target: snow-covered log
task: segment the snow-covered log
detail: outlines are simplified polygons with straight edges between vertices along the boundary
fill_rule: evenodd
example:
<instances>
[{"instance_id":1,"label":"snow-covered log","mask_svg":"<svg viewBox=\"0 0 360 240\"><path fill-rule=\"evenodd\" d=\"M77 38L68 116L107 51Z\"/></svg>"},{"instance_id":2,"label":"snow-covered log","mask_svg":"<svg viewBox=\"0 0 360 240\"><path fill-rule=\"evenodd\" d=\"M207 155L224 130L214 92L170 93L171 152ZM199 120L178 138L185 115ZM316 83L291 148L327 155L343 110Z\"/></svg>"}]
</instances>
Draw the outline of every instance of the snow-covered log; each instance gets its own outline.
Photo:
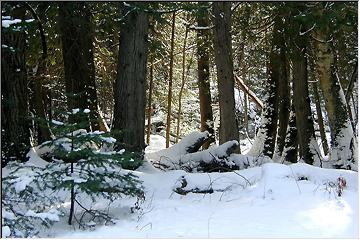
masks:
<instances>
[{"instance_id":1,"label":"snow-covered log","mask_svg":"<svg viewBox=\"0 0 360 240\"><path fill-rule=\"evenodd\" d=\"M232 161L228 161L228 157L232 154L239 145L239 143L235 140L227 142L217 147L213 147L209 149L202 151L190 153L184 149L184 146L188 145L187 142L194 137L193 133L185 138L179 143L167 149L162 150L157 152L148 154L147 156L154 166L164 170L168 170L181 169L186 170L190 172L196 170L207 171L212 170L208 168L222 167L231 170L233 165L237 169L238 169ZM194 151L194 148L190 149ZM186 143L181 143L184 141Z\"/></svg>"},{"instance_id":2,"label":"snow-covered log","mask_svg":"<svg viewBox=\"0 0 360 240\"><path fill-rule=\"evenodd\" d=\"M174 160L174 161L178 160L179 157L186 154L195 152L199 150L200 148L205 142L209 137L209 133L207 131L203 132L193 132L188 135L185 137L178 143L168 148L158 151L159 152L148 153L147 156L150 159L161 159L165 158Z\"/></svg>"}]
</instances>

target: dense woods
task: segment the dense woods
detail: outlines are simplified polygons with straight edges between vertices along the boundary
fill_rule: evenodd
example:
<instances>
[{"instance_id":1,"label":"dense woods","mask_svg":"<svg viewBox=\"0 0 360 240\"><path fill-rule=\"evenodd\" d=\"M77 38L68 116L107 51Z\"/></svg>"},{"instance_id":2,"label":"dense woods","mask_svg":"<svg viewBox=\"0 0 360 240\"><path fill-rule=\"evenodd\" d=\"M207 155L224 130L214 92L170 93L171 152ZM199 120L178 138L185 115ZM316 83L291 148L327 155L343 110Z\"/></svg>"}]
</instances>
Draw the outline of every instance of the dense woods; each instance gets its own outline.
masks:
<instances>
[{"instance_id":1,"label":"dense woods","mask_svg":"<svg viewBox=\"0 0 360 240\"><path fill-rule=\"evenodd\" d=\"M69 164L67 176L73 176L75 165L84 160L97 158L90 151L126 152L120 163L121 168L134 170L149 165L165 171L176 169L205 172L239 170L251 165L260 166L263 161L288 164L302 162L322 168L344 169L358 171L357 141L358 125L358 28L357 2L95 2L14 2L1 2L2 19L1 38L1 158L2 168L15 163L28 161L32 150L49 163L56 163L61 160ZM117 189L109 186L96 188L91 185L78 188L123 194L140 197L143 193L139 190ZM152 144L153 135L164 137L167 150L146 155L146 147ZM72 208L76 201L76 181L66 187L71 192ZM243 155L252 160L248 165L239 160ZM65 137L69 146L57 149ZM131 175L125 184L133 184ZM70 225L74 210L70 209ZM106 181L100 176L96 181ZM92 161L89 166L98 166ZM84 164L79 171L85 171Z\"/></svg>"}]
</instances>

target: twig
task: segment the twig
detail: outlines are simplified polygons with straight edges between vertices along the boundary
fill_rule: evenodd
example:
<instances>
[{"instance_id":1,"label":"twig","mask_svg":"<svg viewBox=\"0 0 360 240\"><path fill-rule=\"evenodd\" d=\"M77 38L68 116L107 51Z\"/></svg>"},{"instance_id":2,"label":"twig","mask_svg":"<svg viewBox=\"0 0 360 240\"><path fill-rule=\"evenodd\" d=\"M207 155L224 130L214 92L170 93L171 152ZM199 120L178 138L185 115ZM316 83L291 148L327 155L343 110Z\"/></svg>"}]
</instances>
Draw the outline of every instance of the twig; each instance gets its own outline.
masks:
<instances>
[{"instance_id":1,"label":"twig","mask_svg":"<svg viewBox=\"0 0 360 240\"><path fill-rule=\"evenodd\" d=\"M297 180L293 171L292 167L289 165L289 169L290 168L292 173L297 186L300 194L301 194L301 190L298 184Z\"/></svg>"}]
</instances>

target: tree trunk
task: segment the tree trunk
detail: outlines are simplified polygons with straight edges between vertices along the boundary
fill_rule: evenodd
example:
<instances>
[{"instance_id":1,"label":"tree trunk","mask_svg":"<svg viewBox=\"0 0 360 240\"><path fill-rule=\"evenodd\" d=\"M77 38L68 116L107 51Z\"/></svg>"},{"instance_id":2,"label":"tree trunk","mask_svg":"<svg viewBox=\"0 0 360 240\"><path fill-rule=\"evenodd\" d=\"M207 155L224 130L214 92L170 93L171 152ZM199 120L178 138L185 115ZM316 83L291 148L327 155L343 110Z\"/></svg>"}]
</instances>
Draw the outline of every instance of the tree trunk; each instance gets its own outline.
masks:
<instances>
[{"instance_id":1,"label":"tree trunk","mask_svg":"<svg viewBox=\"0 0 360 240\"><path fill-rule=\"evenodd\" d=\"M168 90L168 97L167 112L166 131L166 148L168 148L170 144L170 140L171 122L171 115L172 95L172 90L173 74L173 70L174 52L174 48L175 28L175 18L176 12L173 12L172 19L172 27L171 38L171 42L170 57L169 55L170 61L169 77Z\"/></svg>"},{"instance_id":2,"label":"tree trunk","mask_svg":"<svg viewBox=\"0 0 360 240\"><path fill-rule=\"evenodd\" d=\"M201 131L208 131L210 135L209 140L203 145L203 149L207 149L211 143L211 142L215 141L214 134L213 112L212 110L211 99L209 69L210 69L209 62L210 46L211 42L209 30L197 30L197 52L198 74L198 83L199 93L200 107L201 127ZM204 27L209 25L208 11L199 9L197 13L197 23L199 27Z\"/></svg>"},{"instance_id":3,"label":"tree trunk","mask_svg":"<svg viewBox=\"0 0 360 240\"><path fill-rule=\"evenodd\" d=\"M244 124L247 137L249 134L248 121L249 123L248 118L248 96L245 92L244 95Z\"/></svg>"},{"instance_id":4,"label":"tree trunk","mask_svg":"<svg viewBox=\"0 0 360 240\"><path fill-rule=\"evenodd\" d=\"M294 105L292 104L289 118L289 122L288 126L287 133L285 140L284 151L283 149L282 157L283 161L294 163L298 162L297 161L298 151L298 131L296 125L296 117Z\"/></svg>"},{"instance_id":5,"label":"tree trunk","mask_svg":"<svg viewBox=\"0 0 360 240\"><path fill-rule=\"evenodd\" d=\"M183 45L182 54L182 77L181 86L179 94L178 105L177 127L176 136L176 143L178 142L180 134L180 123L182 111L182 102L181 102L183 91L185 84L185 78L186 72L185 68L186 60L186 54L185 56L186 50L186 46L188 34L189 28L188 30L188 26L186 26L185 32L185 36Z\"/></svg>"},{"instance_id":6,"label":"tree trunk","mask_svg":"<svg viewBox=\"0 0 360 240\"><path fill-rule=\"evenodd\" d=\"M59 5L59 19L63 51L65 78L66 90L68 105L69 109L79 108L84 109L90 109L90 125L92 130L99 130L99 118L95 80L94 54L93 43L93 26L91 20L91 13L87 2L61 2Z\"/></svg>"},{"instance_id":7,"label":"tree trunk","mask_svg":"<svg viewBox=\"0 0 360 240\"><path fill-rule=\"evenodd\" d=\"M289 121L290 107L290 91L289 78L290 72L289 74L290 67L287 59L285 53L285 43L283 37L284 36L280 36L280 43L279 41L280 52L277 58L278 69L279 73L277 94L278 96L277 102L278 106L278 130L276 140L276 147L275 154L273 158L274 160L282 154L284 148L287 129Z\"/></svg>"},{"instance_id":8,"label":"tree trunk","mask_svg":"<svg viewBox=\"0 0 360 240\"><path fill-rule=\"evenodd\" d=\"M280 53L281 52L277 50L281 47L281 35L280 33L281 29L280 20L278 17L275 21L275 25L273 31L272 47L269 58L269 62L267 67L268 73L268 77L266 83L266 88L268 93L265 98L265 105L262 112L262 120L260 128L256 136L255 142L249 152L250 155L255 156L264 155L272 158L274 154L275 144L277 131L278 109L278 89L279 81L282 81L285 76L282 75L282 71L281 66L284 65Z\"/></svg>"},{"instance_id":9,"label":"tree trunk","mask_svg":"<svg viewBox=\"0 0 360 240\"><path fill-rule=\"evenodd\" d=\"M234 84L233 62L232 58L231 35L231 2L213 2L214 26L214 34L213 41L214 39L215 60L217 71L217 75L219 95L220 121L219 142L221 144L231 140L235 140L239 141L239 136L238 125L235 114ZM238 146L235 152L240 154L240 147Z\"/></svg>"},{"instance_id":10,"label":"tree trunk","mask_svg":"<svg viewBox=\"0 0 360 240\"><path fill-rule=\"evenodd\" d=\"M25 59L26 39L26 33L24 28L18 24L13 24L6 28L2 26L1 33L2 50L1 59L1 91L2 95L1 108L1 151L2 167L10 161L20 160L24 162L28 160L27 154L30 149L30 124L28 112L28 95L26 65ZM17 2L2 3L2 15L11 16L12 19L18 19L25 20L25 8ZM20 29L15 30L16 27Z\"/></svg>"},{"instance_id":11,"label":"tree trunk","mask_svg":"<svg viewBox=\"0 0 360 240\"><path fill-rule=\"evenodd\" d=\"M148 145L150 144L151 126L152 107L152 102L153 84L153 77L154 63L153 58L151 58L150 69L149 89L148 106L147 113L148 117L147 122L147 135L146 137L147 141L146 141Z\"/></svg>"},{"instance_id":12,"label":"tree trunk","mask_svg":"<svg viewBox=\"0 0 360 240\"><path fill-rule=\"evenodd\" d=\"M123 7L124 23L121 28L120 35L119 55L117 77L115 83L115 103L113 129L118 131L116 147L118 149L125 148L131 151L143 152L145 146L144 136L145 128L144 124L145 120L145 95L146 73L147 51L148 21L148 14L142 11L131 10L127 7ZM136 3L140 5L141 3Z\"/></svg>"},{"instance_id":13,"label":"tree trunk","mask_svg":"<svg viewBox=\"0 0 360 240\"><path fill-rule=\"evenodd\" d=\"M296 116L296 123L298 131L299 146L299 150L300 156L305 162L312 165L317 157L319 153L317 143L315 139L313 120L310 105L310 101L308 87L308 75L307 68L306 47L306 42L307 42L305 37L295 35L293 40L294 44L291 50L292 55L291 55L293 66L293 98Z\"/></svg>"},{"instance_id":14,"label":"tree trunk","mask_svg":"<svg viewBox=\"0 0 360 240\"><path fill-rule=\"evenodd\" d=\"M325 132L324 123L320 102L320 97L318 91L317 82L313 82L312 84L314 93L314 98L315 102L319 128L322 145L324 153L324 155L328 155L329 149L327 140Z\"/></svg>"},{"instance_id":15,"label":"tree trunk","mask_svg":"<svg viewBox=\"0 0 360 240\"><path fill-rule=\"evenodd\" d=\"M347 87L345 96L346 100L346 102L349 102L350 101L350 97L353 90L354 85L357 79L358 73L358 61L356 61L355 67L353 72L349 81L349 83Z\"/></svg>"},{"instance_id":16,"label":"tree trunk","mask_svg":"<svg viewBox=\"0 0 360 240\"><path fill-rule=\"evenodd\" d=\"M354 143L353 138L354 137L346 106L346 101L344 93L337 75L336 69L334 65L334 53L332 47L330 32L328 25L317 26L314 32L315 41L314 42L316 61L317 74L320 81L320 85L325 99L325 107L328 114L329 123L331 131L331 148L330 159L334 161L333 165L338 168L346 168L357 169L354 157L354 152L353 147ZM318 18L322 19L325 18L322 8L317 13Z\"/></svg>"},{"instance_id":17,"label":"tree trunk","mask_svg":"<svg viewBox=\"0 0 360 240\"><path fill-rule=\"evenodd\" d=\"M44 143L43 142L51 139L51 134L48 122L46 117L45 106L43 101L44 97L43 88L44 90L43 83L45 79L46 68L47 50L47 44L42 22L35 10L27 3L25 3L26 8L31 12L32 16L37 22L42 48L42 53L38 63L38 67L35 75L33 79L34 83L34 106L36 115L38 119L37 124L37 140L38 144ZM48 4L40 3L39 6L39 12L44 11Z\"/></svg>"}]
</instances>

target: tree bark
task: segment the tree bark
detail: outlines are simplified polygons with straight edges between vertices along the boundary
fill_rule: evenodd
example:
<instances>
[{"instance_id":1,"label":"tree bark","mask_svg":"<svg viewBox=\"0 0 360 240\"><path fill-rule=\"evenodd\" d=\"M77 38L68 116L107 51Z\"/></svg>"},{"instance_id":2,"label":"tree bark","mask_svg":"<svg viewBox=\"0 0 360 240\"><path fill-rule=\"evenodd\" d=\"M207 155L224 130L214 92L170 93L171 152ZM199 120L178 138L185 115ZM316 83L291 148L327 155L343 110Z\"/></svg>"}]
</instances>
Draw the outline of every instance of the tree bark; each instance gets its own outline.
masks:
<instances>
[{"instance_id":1,"label":"tree bark","mask_svg":"<svg viewBox=\"0 0 360 240\"><path fill-rule=\"evenodd\" d=\"M91 14L86 2L61 2L59 5L59 24L60 24L63 53L65 77L66 91L69 110L76 108L90 109L90 125L92 130L98 130L100 117L98 112L97 99L95 80L94 52L93 45L93 26L91 20Z\"/></svg>"},{"instance_id":2,"label":"tree bark","mask_svg":"<svg viewBox=\"0 0 360 240\"><path fill-rule=\"evenodd\" d=\"M147 135L146 137L148 146L150 144L151 126L152 107L152 102L153 84L153 77L154 63L153 58L151 58L150 69L149 90L148 103L147 116L148 114L147 125Z\"/></svg>"},{"instance_id":3,"label":"tree bark","mask_svg":"<svg viewBox=\"0 0 360 240\"><path fill-rule=\"evenodd\" d=\"M209 141L203 144L203 149L207 149L211 143L211 142L215 141L214 134L213 112L212 110L211 99L209 69L210 69L209 62L210 47L211 42L209 30L197 30L197 53L198 75L198 82L200 105L201 131L208 131L210 135ZM203 9L199 9L197 13L197 23L199 27L209 26L209 22L208 11ZM202 5L199 3L200 7Z\"/></svg>"},{"instance_id":4,"label":"tree bark","mask_svg":"<svg viewBox=\"0 0 360 240\"><path fill-rule=\"evenodd\" d=\"M329 25L320 25L313 32L316 61L316 67L318 76L325 101L325 106L328 116L331 133L331 148L330 158L333 162L333 165L338 168L346 168L357 169L354 157L354 136L346 106L346 101L344 92L339 81L334 63L334 52L332 47ZM316 16L320 19L324 19L325 17L324 9L317 9Z\"/></svg>"},{"instance_id":5,"label":"tree bark","mask_svg":"<svg viewBox=\"0 0 360 240\"><path fill-rule=\"evenodd\" d=\"M317 144L315 138L313 120L310 105L310 101L308 87L308 75L307 68L306 47L306 38L299 36L295 35L293 39L292 52L291 56L293 65L293 98L296 116L296 123L298 131L299 146L299 150L300 156L305 162L312 165L317 155L315 151L317 151Z\"/></svg>"},{"instance_id":6,"label":"tree bark","mask_svg":"<svg viewBox=\"0 0 360 240\"><path fill-rule=\"evenodd\" d=\"M327 140L325 132L324 123L320 102L320 98L317 85L317 82L313 82L312 84L314 93L314 98L315 102L319 128L322 145L324 153L324 155L328 155L329 149Z\"/></svg>"},{"instance_id":7,"label":"tree bark","mask_svg":"<svg viewBox=\"0 0 360 240\"><path fill-rule=\"evenodd\" d=\"M171 38L171 42L170 57L169 55L170 61L169 78L168 89L168 93L167 112L166 131L166 148L168 148L170 144L170 140L171 122L171 116L172 106L171 108L172 102L172 90L173 74L173 70L174 52L174 48L175 28L175 18L176 12L173 12L172 17L172 25Z\"/></svg>"},{"instance_id":8,"label":"tree bark","mask_svg":"<svg viewBox=\"0 0 360 240\"><path fill-rule=\"evenodd\" d=\"M266 83L267 92L265 99L265 104L261 115L262 120L260 128L256 136L255 142L249 152L250 155L256 156L263 155L272 158L274 154L276 137L277 131L278 109L278 86L280 81L282 81L285 76L281 75L283 74L281 67L283 64L279 49L281 48L281 38L282 36L280 32L282 27L281 20L278 16L275 20L275 23L273 31L271 53L270 51L269 61L267 66L268 76Z\"/></svg>"},{"instance_id":9,"label":"tree bark","mask_svg":"<svg viewBox=\"0 0 360 240\"><path fill-rule=\"evenodd\" d=\"M217 71L217 75L219 94L220 120L219 142L221 144L231 140L235 140L239 141L239 136L238 125L235 114L234 84L233 62L232 58L231 35L231 2L213 2L214 26L214 35L213 39L214 41L215 59ZM235 152L240 154L240 147L238 146Z\"/></svg>"},{"instance_id":10,"label":"tree bark","mask_svg":"<svg viewBox=\"0 0 360 240\"><path fill-rule=\"evenodd\" d=\"M244 123L245 129L247 136L249 135L249 131L248 122L249 122L248 117L248 94L244 93Z\"/></svg>"},{"instance_id":11,"label":"tree bark","mask_svg":"<svg viewBox=\"0 0 360 240\"><path fill-rule=\"evenodd\" d=\"M245 93L243 94L247 94L250 98L256 105L259 110L261 110L262 109L264 104L263 103L247 85L236 75L234 75L235 77L236 85Z\"/></svg>"},{"instance_id":12,"label":"tree bark","mask_svg":"<svg viewBox=\"0 0 360 240\"><path fill-rule=\"evenodd\" d=\"M1 59L1 91L2 95L1 108L1 152L2 166L4 166L10 161L21 161L23 162L28 160L27 154L30 149L30 124L28 112L28 96L26 64L25 60L26 40L26 33L24 27L17 24L13 24L6 28L2 26L1 33L2 50ZM18 19L25 20L25 7L17 2L2 3L2 14L10 16L13 19Z\"/></svg>"},{"instance_id":13,"label":"tree bark","mask_svg":"<svg viewBox=\"0 0 360 240\"><path fill-rule=\"evenodd\" d=\"M284 149L282 155L282 159L287 162L295 163L297 162L298 152L298 131L296 125L296 117L294 105L292 104L289 118L289 122L287 132L287 136L286 134Z\"/></svg>"},{"instance_id":14,"label":"tree bark","mask_svg":"<svg viewBox=\"0 0 360 240\"><path fill-rule=\"evenodd\" d=\"M354 84L356 82L358 74L358 61L356 61L356 62L353 73L352 73L349 83L347 87L345 96L346 100L346 102L349 102L350 101L350 97L353 90Z\"/></svg>"},{"instance_id":15,"label":"tree bark","mask_svg":"<svg viewBox=\"0 0 360 240\"><path fill-rule=\"evenodd\" d=\"M38 67L35 75L33 79L35 87L34 88L34 106L36 115L38 119L37 124L37 139L38 145L46 141L51 139L51 134L45 111L45 105L43 101L44 97L43 88L44 90L43 83L45 79L44 77L46 70L47 49L47 45L45 33L43 27L42 21L39 17L35 10L27 3L25 3L26 8L30 11L33 17L37 22L42 48L42 53L38 63ZM47 4L40 3L39 7L39 11L43 11L47 5Z\"/></svg>"},{"instance_id":16,"label":"tree bark","mask_svg":"<svg viewBox=\"0 0 360 240\"><path fill-rule=\"evenodd\" d=\"M124 6L123 11L124 19L124 23L121 28L120 35L119 55L117 77L115 83L115 103L113 127L118 133L116 137L117 138L116 149L126 148L130 151L142 152L145 147L144 134L145 136L145 95L146 73L147 51L148 23L148 14L140 10L132 10ZM144 3L135 3L139 5Z\"/></svg>"},{"instance_id":17,"label":"tree bark","mask_svg":"<svg viewBox=\"0 0 360 240\"><path fill-rule=\"evenodd\" d=\"M278 96L277 100L278 110L278 130L276 140L276 148L275 152L274 159L282 154L284 148L287 128L289 122L290 108L290 83L289 79L290 71L289 73L290 68L288 60L286 56L285 43L283 34L279 36L279 43L280 53L276 56L277 60L276 62L279 71L278 84L277 94ZM283 31L284 26L282 26L280 31Z\"/></svg>"},{"instance_id":18,"label":"tree bark","mask_svg":"<svg viewBox=\"0 0 360 240\"><path fill-rule=\"evenodd\" d=\"M186 50L186 46L188 34L189 28L188 30L188 26L186 26L185 33L184 41L183 45L182 54L182 73L181 80L182 78L180 92L179 91L178 107L177 126L176 135L176 143L178 142L180 135L180 123L182 111L182 101L181 103L183 91L185 84L185 79L186 71L185 67L186 61L186 54L185 56Z\"/></svg>"}]
</instances>

